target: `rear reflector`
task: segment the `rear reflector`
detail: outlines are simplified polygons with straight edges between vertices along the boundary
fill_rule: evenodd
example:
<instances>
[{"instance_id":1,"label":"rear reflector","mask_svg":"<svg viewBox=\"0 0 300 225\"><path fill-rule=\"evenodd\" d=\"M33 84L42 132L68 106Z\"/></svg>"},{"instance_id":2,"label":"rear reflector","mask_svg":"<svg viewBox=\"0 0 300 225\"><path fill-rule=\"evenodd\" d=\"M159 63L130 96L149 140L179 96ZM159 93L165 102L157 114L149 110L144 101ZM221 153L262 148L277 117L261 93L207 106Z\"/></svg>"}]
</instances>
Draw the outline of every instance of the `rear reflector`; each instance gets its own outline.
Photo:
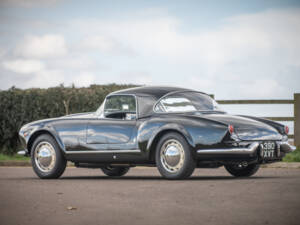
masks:
<instances>
[{"instance_id":1,"label":"rear reflector","mask_svg":"<svg viewBox=\"0 0 300 225\"><path fill-rule=\"evenodd\" d=\"M288 135L289 131L289 128L290 127L286 126L284 127L285 133L286 134Z\"/></svg>"},{"instance_id":2,"label":"rear reflector","mask_svg":"<svg viewBox=\"0 0 300 225\"><path fill-rule=\"evenodd\" d=\"M234 127L231 125L229 125L228 128L229 133L232 134L234 133Z\"/></svg>"}]
</instances>

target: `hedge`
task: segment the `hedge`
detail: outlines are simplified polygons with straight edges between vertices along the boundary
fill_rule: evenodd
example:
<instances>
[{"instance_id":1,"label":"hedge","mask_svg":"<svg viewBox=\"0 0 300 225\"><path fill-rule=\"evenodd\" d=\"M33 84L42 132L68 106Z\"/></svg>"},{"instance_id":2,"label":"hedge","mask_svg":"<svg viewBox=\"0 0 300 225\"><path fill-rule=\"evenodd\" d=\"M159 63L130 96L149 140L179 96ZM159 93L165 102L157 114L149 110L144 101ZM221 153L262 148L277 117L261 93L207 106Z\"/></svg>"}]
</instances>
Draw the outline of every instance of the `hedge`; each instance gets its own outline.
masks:
<instances>
[{"instance_id":1,"label":"hedge","mask_svg":"<svg viewBox=\"0 0 300 225\"><path fill-rule=\"evenodd\" d=\"M92 85L86 88L77 88L73 85L72 87L65 87L62 85L56 87L45 89L26 89L24 90L13 87L7 90L0 91L0 153L9 154L15 154L20 147L20 144L18 136L18 132L21 126L32 121L54 117L58 117L70 114L82 112L91 112L96 110L100 105L108 93L121 89L133 87L137 85L124 85L111 84L107 85Z\"/></svg>"}]
</instances>

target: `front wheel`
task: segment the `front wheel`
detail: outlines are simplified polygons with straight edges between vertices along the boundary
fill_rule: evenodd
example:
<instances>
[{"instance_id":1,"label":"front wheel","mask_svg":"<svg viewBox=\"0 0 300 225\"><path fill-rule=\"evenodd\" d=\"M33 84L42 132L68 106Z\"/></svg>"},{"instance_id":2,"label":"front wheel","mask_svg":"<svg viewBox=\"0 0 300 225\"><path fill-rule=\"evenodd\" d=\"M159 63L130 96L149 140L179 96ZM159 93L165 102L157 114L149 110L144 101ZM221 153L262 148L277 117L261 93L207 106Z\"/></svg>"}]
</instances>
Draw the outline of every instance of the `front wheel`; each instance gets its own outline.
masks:
<instances>
[{"instance_id":1,"label":"front wheel","mask_svg":"<svg viewBox=\"0 0 300 225\"><path fill-rule=\"evenodd\" d=\"M249 177L253 175L257 172L260 167L260 165L258 164L252 164L245 166L244 166L241 164L236 164L232 165L226 165L224 166L227 171L232 175L236 177Z\"/></svg>"},{"instance_id":2,"label":"front wheel","mask_svg":"<svg viewBox=\"0 0 300 225\"><path fill-rule=\"evenodd\" d=\"M184 137L177 133L168 133L161 138L157 146L155 158L157 167L162 176L168 179L184 179L189 177L193 172L196 166L196 162L193 156L189 146L187 142Z\"/></svg>"},{"instance_id":3,"label":"front wheel","mask_svg":"<svg viewBox=\"0 0 300 225\"><path fill-rule=\"evenodd\" d=\"M31 152L31 160L34 171L40 178L44 179L48 179L59 178L63 173L66 167L66 160L63 155L55 139L49 135L45 134L38 137L34 142Z\"/></svg>"},{"instance_id":4,"label":"front wheel","mask_svg":"<svg viewBox=\"0 0 300 225\"><path fill-rule=\"evenodd\" d=\"M109 176L115 177L119 177L124 175L128 172L130 168L128 167L118 167L106 166L108 167L104 167L100 169L104 172L103 173Z\"/></svg>"}]
</instances>

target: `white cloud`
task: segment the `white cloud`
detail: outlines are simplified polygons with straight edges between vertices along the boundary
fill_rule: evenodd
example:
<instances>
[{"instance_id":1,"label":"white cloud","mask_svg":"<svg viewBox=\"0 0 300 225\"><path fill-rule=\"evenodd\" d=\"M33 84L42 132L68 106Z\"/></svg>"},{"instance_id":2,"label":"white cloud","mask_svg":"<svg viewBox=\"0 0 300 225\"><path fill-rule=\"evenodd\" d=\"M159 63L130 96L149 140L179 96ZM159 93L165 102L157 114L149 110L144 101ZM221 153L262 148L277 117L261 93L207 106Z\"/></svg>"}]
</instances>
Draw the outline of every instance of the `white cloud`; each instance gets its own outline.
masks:
<instances>
[{"instance_id":1,"label":"white cloud","mask_svg":"<svg viewBox=\"0 0 300 225\"><path fill-rule=\"evenodd\" d=\"M132 47L143 60L152 63L151 74L158 73L157 78L151 78L156 83L160 82L175 85L183 86L182 80L189 87L217 94L223 98L263 98L283 96L289 96L300 88L294 84L300 81L300 76L294 76L295 72L300 71L300 43L298 39L300 35L300 9L281 9L279 10L269 10L262 12L232 17L223 21L223 25L209 30L200 30L189 33L181 31L182 22L175 18L167 17L121 21L86 21L86 29L110 36L121 43ZM130 76L126 79L130 82L137 79ZM288 81L287 77L293 77L297 79Z\"/></svg>"},{"instance_id":2,"label":"white cloud","mask_svg":"<svg viewBox=\"0 0 300 225\"><path fill-rule=\"evenodd\" d=\"M80 50L90 50L97 51L100 53L112 54L117 55L134 55L134 53L133 49L129 47L124 45L125 44L121 42L123 41L116 40L115 38L105 35L89 35L82 40L79 45Z\"/></svg>"},{"instance_id":3,"label":"white cloud","mask_svg":"<svg viewBox=\"0 0 300 225\"><path fill-rule=\"evenodd\" d=\"M48 35L39 36L29 35L31 36L26 36L22 42L18 44L18 45L15 50L15 54L19 56L33 58L42 58L57 57L65 55L67 52L67 48L66 46L64 37L62 35L54 34L46 34Z\"/></svg>"},{"instance_id":4,"label":"white cloud","mask_svg":"<svg viewBox=\"0 0 300 225\"><path fill-rule=\"evenodd\" d=\"M102 36L98 35L100 36L94 36L88 37L83 40L81 44L83 48L92 49L97 49L101 51L107 52L111 52L112 51L117 47L118 43L112 39Z\"/></svg>"},{"instance_id":5,"label":"white cloud","mask_svg":"<svg viewBox=\"0 0 300 225\"><path fill-rule=\"evenodd\" d=\"M7 6L12 7L10 6L16 7L20 7L29 8L42 6L43 7L51 6L57 3L62 0L1 0L0 2L0 6Z\"/></svg>"},{"instance_id":6,"label":"white cloud","mask_svg":"<svg viewBox=\"0 0 300 225\"><path fill-rule=\"evenodd\" d=\"M37 72L45 69L45 67L44 63L38 60L37 60L18 59L15 60L9 61L4 61L2 62L2 66L6 69L12 71L16 73L25 74L35 73Z\"/></svg>"},{"instance_id":7,"label":"white cloud","mask_svg":"<svg viewBox=\"0 0 300 225\"><path fill-rule=\"evenodd\" d=\"M60 84L65 83L65 77L63 72L58 70L44 70L43 71L39 71L39 72L34 74L24 83L22 85L23 88L30 88L32 87L45 88L53 86L56 86Z\"/></svg>"},{"instance_id":8,"label":"white cloud","mask_svg":"<svg viewBox=\"0 0 300 225\"><path fill-rule=\"evenodd\" d=\"M6 50L4 48L0 48L0 59L4 57L6 53Z\"/></svg>"},{"instance_id":9,"label":"white cloud","mask_svg":"<svg viewBox=\"0 0 300 225\"><path fill-rule=\"evenodd\" d=\"M219 98L261 98L286 97L299 90L300 76L300 44L299 40L300 32L300 8L295 9L287 9L267 10L256 13L234 16L223 20L216 26L207 28L192 26L193 30L189 30L188 21L183 20L179 17L175 17L162 10L151 9L135 14L126 16L124 20L116 19L87 19L73 20L63 25L68 27L66 36L68 43L68 49L63 35L28 36L15 48L15 54L29 60L42 58L47 65L47 70L56 71L53 77L43 68L44 73L49 75L49 86L53 83L58 84L63 81L68 85L73 82L80 86L86 86L92 83L105 83L109 82L183 86L215 94ZM57 79L57 82L50 82L51 79Z\"/></svg>"},{"instance_id":10,"label":"white cloud","mask_svg":"<svg viewBox=\"0 0 300 225\"><path fill-rule=\"evenodd\" d=\"M84 72L74 77L73 82L76 87L86 87L90 85L95 83L95 77L97 77L93 74L89 72Z\"/></svg>"},{"instance_id":11,"label":"white cloud","mask_svg":"<svg viewBox=\"0 0 300 225\"><path fill-rule=\"evenodd\" d=\"M60 68L66 70L88 70L92 68L99 67L99 65L101 64L91 57L86 56L88 55L80 54L67 54L63 59L53 60L51 62L52 67L55 68Z\"/></svg>"}]
</instances>

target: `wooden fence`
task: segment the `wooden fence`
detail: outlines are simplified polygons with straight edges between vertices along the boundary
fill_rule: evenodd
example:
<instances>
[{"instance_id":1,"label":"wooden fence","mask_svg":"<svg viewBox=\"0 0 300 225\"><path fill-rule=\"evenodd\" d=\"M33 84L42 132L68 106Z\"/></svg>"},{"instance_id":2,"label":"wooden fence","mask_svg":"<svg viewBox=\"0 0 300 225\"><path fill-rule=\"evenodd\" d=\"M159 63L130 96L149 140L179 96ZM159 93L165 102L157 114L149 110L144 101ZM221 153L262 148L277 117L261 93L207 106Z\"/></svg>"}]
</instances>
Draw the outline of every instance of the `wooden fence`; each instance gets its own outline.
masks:
<instances>
[{"instance_id":1,"label":"wooden fence","mask_svg":"<svg viewBox=\"0 0 300 225\"><path fill-rule=\"evenodd\" d=\"M289 99L281 100L283 99L277 100L218 100L216 101L220 104L293 104L294 106L294 117L264 117L264 118L276 121L294 121L294 133L293 135L289 135L289 138L293 138L294 140L294 144L298 147L300 147L300 93L295 93L294 95L294 99Z\"/></svg>"}]
</instances>

